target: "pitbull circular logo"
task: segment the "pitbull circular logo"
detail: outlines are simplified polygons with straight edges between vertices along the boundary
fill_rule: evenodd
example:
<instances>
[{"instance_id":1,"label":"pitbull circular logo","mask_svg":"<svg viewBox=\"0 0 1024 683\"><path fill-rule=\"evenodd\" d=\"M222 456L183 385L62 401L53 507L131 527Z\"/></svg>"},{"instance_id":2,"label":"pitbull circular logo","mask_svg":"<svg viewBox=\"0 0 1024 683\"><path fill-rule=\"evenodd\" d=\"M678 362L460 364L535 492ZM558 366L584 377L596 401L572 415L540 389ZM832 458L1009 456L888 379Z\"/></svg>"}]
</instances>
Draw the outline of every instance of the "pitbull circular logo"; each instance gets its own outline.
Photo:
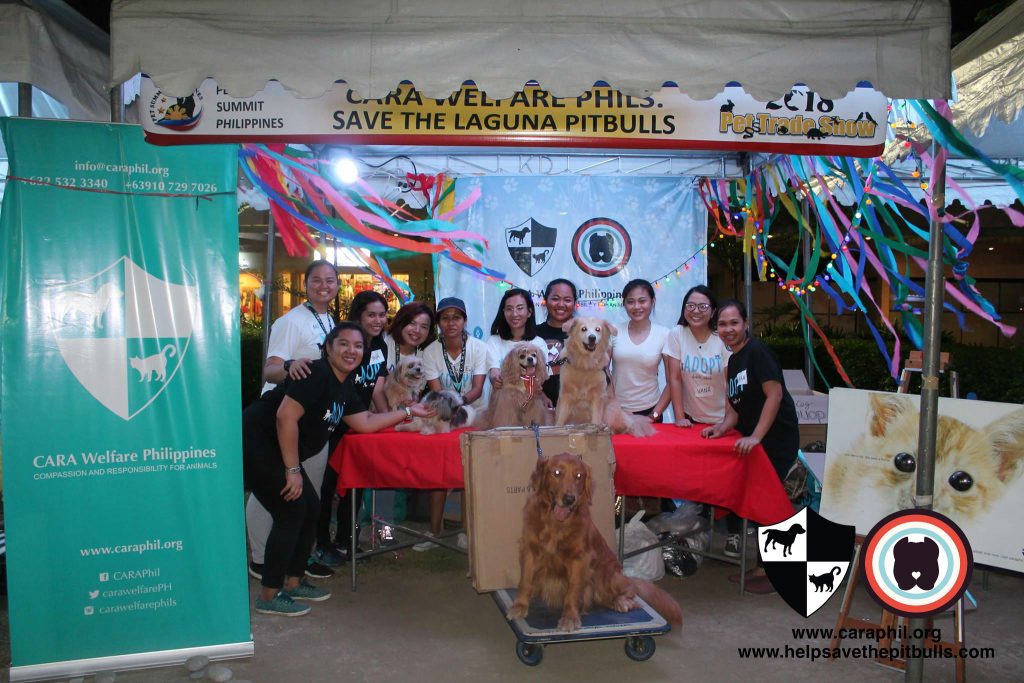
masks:
<instances>
[{"instance_id":1,"label":"pitbull circular logo","mask_svg":"<svg viewBox=\"0 0 1024 683\"><path fill-rule=\"evenodd\" d=\"M861 568L868 592L885 609L905 617L927 617L941 612L957 601L966 590L973 568L973 554L966 536L956 524L942 514L927 510L902 510L883 519L866 535L862 548Z\"/></svg>"},{"instance_id":2,"label":"pitbull circular logo","mask_svg":"<svg viewBox=\"0 0 1024 683\"><path fill-rule=\"evenodd\" d=\"M189 131L197 125L202 114L203 97L197 89L191 95L184 97L171 97L158 91L151 99L149 105L149 115L154 123L169 130L180 132Z\"/></svg>"},{"instance_id":3,"label":"pitbull circular logo","mask_svg":"<svg viewBox=\"0 0 1024 683\"><path fill-rule=\"evenodd\" d=\"M579 226L574 234L571 245L571 251L574 261L583 272L596 277L609 277L620 271L628 264L632 249L631 240L627 231L621 224L614 220L602 217L590 219Z\"/></svg>"}]
</instances>

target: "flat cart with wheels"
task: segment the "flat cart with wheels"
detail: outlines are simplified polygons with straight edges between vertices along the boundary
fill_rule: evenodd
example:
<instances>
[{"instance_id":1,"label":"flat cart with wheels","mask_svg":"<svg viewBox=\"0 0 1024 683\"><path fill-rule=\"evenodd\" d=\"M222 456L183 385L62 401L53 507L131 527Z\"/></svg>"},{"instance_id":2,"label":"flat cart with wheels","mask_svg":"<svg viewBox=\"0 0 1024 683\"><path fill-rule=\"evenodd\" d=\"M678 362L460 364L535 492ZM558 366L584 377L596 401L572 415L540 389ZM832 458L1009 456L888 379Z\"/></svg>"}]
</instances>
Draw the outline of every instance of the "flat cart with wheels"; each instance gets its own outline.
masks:
<instances>
[{"instance_id":1,"label":"flat cart with wheels","mask_svg":"<svg viewBox=\"0 0 1024 683\"><path fill-rule=\"evenodd\" d=\"M645 661L653 655L656 647L654 637L669 632L672 628L655 610L638 597L639 607L626 613L603 609L583 614L581 628L570 633L557 629L560 611L549 609L534 603L526 619L516 619L508 622L516 636L516 656L527 666L536 666L541 662L545 644L607 639L624 639L625 654L634 661ZM504 589L491 593L503 617L516 597L516 589Z\"/></svg>"}]
</instances>

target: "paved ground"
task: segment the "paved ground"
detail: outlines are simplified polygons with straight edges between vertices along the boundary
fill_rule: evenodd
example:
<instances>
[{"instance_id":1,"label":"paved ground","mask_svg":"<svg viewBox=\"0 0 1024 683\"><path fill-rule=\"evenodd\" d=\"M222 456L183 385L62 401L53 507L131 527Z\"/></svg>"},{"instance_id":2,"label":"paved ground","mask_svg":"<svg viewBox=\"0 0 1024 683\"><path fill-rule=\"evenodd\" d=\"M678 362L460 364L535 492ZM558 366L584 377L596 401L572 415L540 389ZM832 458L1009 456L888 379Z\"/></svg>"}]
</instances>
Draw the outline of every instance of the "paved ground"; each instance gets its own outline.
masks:
<instances>
[{"instance_id":1,"label":"paved ground","mask_svg":"<svg viewBox=\"0 0 1024 683\"><path fill-rule=\"evenodd\" d=\"M351 593L346 576L322 582L335 593L331 600L314 605L312 614L295 620L252 614L252 627L257 653L251 660L225 662L237 678L260 683L339 681L424 683L458 681L580 681L593 682L730 681L786 682L815 679L861 683L902 683L904 675L863 660L809 662L794 659L746 660L739 658L737 646L791 647L828 645L825 637L793 638L792 627L833 627L839 605L839 596L809 619L800 618L777 596L738 595L728 576L735 569L710 560L694 576L684 579L668 577L659 584L676 597L683 607L684 623L681 632L659 637L653 659L638 664L625 657L621 640L548 646L542 664L530 669L519 662L514 653L515 638L489 595L478 595L466 580L466 558L443 550L375 558L360 574L359 591ZM967 615L968 645L995 648L995 659L969 661L968 676L971 683L1024 681L1024 577L977 571L972 589L981 606ZM183 667L119 674L118 681L165 683L188 681ZM924 679L930 683L954 680L951 660L928 660ZM855 603L854 615L877 620L879 609L862 593ZM937 626L949 633L951 618L939 618ZM8 662L6 641L2 652L5 677ZM845 645L861 645L866 641L847 641ZM254 594L257 582L249 581Z\"/></svg>"}]
</instances>

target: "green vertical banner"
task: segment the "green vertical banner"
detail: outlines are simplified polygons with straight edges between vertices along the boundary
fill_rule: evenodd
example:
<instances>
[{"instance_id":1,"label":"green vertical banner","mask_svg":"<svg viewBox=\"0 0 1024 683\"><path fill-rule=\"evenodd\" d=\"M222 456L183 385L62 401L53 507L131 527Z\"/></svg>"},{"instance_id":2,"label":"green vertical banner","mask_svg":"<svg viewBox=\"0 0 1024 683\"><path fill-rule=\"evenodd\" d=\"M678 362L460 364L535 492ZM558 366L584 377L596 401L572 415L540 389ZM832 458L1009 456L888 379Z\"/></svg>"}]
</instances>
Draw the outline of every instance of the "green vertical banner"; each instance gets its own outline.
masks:
<instances>
[{"instance_id":1,"label":"green vertical banner","mask_svg":"<svg viewBox=\"0 0 1024 683\"><path fill-rule=\"evenodd\" d=\"M152 147L136 126L1 118L0 128L11 162L0 222L4 263L2 286L2 442L13 682L177 663L197 653L223 659L252 654L245 561L240 434L239 306L237 273L236 150L233 146Z\"/></svg>"}]
</instances>

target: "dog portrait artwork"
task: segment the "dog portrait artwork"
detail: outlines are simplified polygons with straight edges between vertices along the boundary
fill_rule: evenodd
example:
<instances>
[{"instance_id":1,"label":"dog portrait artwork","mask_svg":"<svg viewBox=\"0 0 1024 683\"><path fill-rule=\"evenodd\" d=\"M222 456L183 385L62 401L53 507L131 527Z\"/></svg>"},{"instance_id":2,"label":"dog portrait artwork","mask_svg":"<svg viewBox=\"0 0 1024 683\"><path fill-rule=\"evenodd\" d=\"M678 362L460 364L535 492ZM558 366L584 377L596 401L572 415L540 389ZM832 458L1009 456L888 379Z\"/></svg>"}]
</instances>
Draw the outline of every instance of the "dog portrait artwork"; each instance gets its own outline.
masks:
<instances>
[{"instance_id":1,"label":"dog portrait artwork","mask_svg":"<svg viewBox=\"0 0 1024 683\"><path fill-rule=\"evenodd\" d=\"M567 335L561 355L568 361L560 369L561 383L555 421L557 425L590 423L607 425L614 433L628 433L634 436L649 436L655 431L648 419L626 413L614 396L605 370L611 359L611 340L616 331L609 322L596 318L582 317L573 319L563 327Z\"/></svg>"},{"instance_id":2,"label":"dog portrait artwork","mask_svg":"<svg viewBox=\"0 0 1024 683\"><path fill-rule=\"evenodd\" d=\"M815 586L815 592L833 592L835 577L839 575L843 570L837 566L831 570L819 575L810 574L808 578L811 584Z\"/></svg>"},{"instance_id":3,"label":"dog portrait artwork","mask_svg":"<svg viewBox=\"0 0 1024 683\"><path fill-rule=\"evenodd\" d=\"M154 380L161 382L166 381L167 359L176 355L176 350L175 346L167 343L158 353L144 357L131 357L129 360L130 365L139 375L139 382L148 382Z\"/></svg>"},{"instance_id":4,"label":"dog portrait artwork","mask_svg":"<svg viewBox=\"0 0 1024 683\"><path fill-rule=\"evenodd\" d=\"M770 544L773 549L778 545L782 547L784 557L792 554L792 547L795 542L798 535L806 533L805 529L798 523L794 523L787 530L771 529L763 529L762 532L765 536L765 540L764 551L767 552Z\"/></svg>"},{"instance_id":5,"label":"dog portrait artwork","mask_svg":"<svg viewBox=\"0 0 1024 683\"><path fill-rule=\"evenodd\" d=\"M1007 520L1024 518L1024 406L942 397L939 401L936 436L932 509L952 519L969 536L977 561L1024 572L1024 565L1020 544L1010 541L1016 529ZM846 416L841 422L830 418L828 447L822 497L822 514L838 522L855 525L860 533L866 533L880 518L897 511L914 507L919 453L919 396L834 388L830 395L829 414Z\"/></svg>"},{"instance_id":6,"label":"dog portrait artwork","mask_svg":"<svg viewBox=\"0 0 1024 683\"><path fill-rule=\"evenodd\" d=\"M546 426L550 421L542 387L548 376L546 365L546 354L531 342L522 342L515 345L506 356L500 369L502 387L492 389L486 411L479 421L480 426L485 429L512 426L527 427L533 424Z\"/></svg>"},{"instance_id":7,"label":"dog portrait artwork","mask_svg":"<svg viewBox=\"0 0 1024 683\"><path fill-rule=\"evenodd\" d=\"M395 427L395 431L417 431L424 435L448 433L453 429L471 425L475 417L475 411L471 406L465 405L463 398L459 393L452 390L444 390L439 392L431 391L422 398L422 403L436 412L435 416L431 418L416 417L407 422L400 423Z\"/></svg>"},{"instance_id":8,"label":"dog portrait artwork","mask_svg":"<svg viewBox=\"0 0 1024 683\"><path fill-rule=\"evenodd\" d=\"M615 255L615 242L611 234L607 232L600 232L591 234L588 241L588 253L590 260L596 263L611 263Z\"/></svg>"},{"instance_id":9,"label":"dog portrait artwork","mask_svg":"<svg viewBox=\"0 0 1024 683\"><path fill-rule=\"evenodd\" d=\"M407 356L399 361L394 370L386 377L384 389L384 396L389 410L395 410L411 404L417 402L422 394L426 384L423 363L419 357Z\"/></svg>"},{"instance_id":10,"label":"dog portrait artwork","mask_svg":"<svg viewBox=\"0 0 1024 683\"><path fill-rule=\"evenodd\" d=\"M560 613L558 628L564 631L574 631L581 627L581 615L594 608L603 608L625 613L637 607L636 596L640 597L672 624L679 626L682 620L680 606L670 595L650 582L625 576L615 554L601 535L591 518L592 480L590 469L577 454L563 453L539 460L531 478L531 493L524 508L523 529L520 545L520 578L516 598L506 615L509 620L527 617L533 599Z\"/></svg>"}]
</instances>

